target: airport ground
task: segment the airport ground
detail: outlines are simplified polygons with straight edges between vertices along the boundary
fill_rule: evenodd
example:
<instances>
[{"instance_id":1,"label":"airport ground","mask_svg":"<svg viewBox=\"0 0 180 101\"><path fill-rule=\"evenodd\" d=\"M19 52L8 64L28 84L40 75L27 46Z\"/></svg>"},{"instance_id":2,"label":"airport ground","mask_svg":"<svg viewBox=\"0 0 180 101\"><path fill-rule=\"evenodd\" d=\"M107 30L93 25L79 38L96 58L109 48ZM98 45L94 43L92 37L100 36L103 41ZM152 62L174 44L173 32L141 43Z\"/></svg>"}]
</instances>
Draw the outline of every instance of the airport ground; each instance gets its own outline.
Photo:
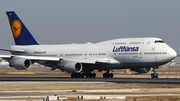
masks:
<instances>
[{"instance_id":1,"label":"airport ground","mask_svg":"<svg viewBox=\"0 0 180 101\"><path fill-rule=\"evenodd\" d=\"M143 82L139 83L135 82L107 82L106 79L104 83L102 80L102 73L97 73L97 79L93 82L85 80L86 78L80 80L78 79L73 79L69 78L69 73L60 72L59 70L52 71L48 68L35 67L28 70L21 71L10 68L0 68L0 74L1 78L5 77L9 79L24 77L25 79L42 77L44 80L42 81L37 79L34 81L25 81L21 80L9 81L0 81L0 101L43 101L43 97L50 95L68 96L68 101L73 101L77 100L77 96L81 95L108 96L126 96L126 99L121 100L124 101L180 101L180 83L173 82L169 82L170 79L175 80L180 78L180 67L176 67L160 68L156 71L159 73L159 80L164 78L164 80L168 79L166 83L157 82L159 83L153 82L147 83ZM151 80L149 74L135 74L134 72L130 72L126 70L118 70L114 72L115 76L114 80L125 79L134 80L147 79ZM98 100L91 99L90 101L122 101L118 99L105 100L103 99ZM60 80L50 81L46 81L46 78L50 79L52 78ZM69 80L62 81L67 78Z\"/></svg>"}]
</instances>

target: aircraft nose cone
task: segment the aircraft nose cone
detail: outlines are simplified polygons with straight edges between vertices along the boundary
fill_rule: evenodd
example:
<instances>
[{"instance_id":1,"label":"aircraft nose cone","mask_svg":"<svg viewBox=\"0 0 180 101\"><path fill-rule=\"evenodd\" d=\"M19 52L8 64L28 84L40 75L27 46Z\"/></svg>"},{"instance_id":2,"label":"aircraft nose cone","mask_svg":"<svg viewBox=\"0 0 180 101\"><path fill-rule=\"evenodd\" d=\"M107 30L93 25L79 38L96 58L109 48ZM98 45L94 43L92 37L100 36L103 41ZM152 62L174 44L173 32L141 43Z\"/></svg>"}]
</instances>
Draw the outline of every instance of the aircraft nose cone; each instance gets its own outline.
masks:
<instances>
[{"instance_id":1,"label":"aircraft nose cone","mask_svg":"<svg viewBox=\"0 0 180 101\"><path fill-rule=\"evenodd\" d=\"M173 49L172 49L169 54L170 54L171 58L174 59L177 55L176 51Z\"/></svg>"}]
</instances>

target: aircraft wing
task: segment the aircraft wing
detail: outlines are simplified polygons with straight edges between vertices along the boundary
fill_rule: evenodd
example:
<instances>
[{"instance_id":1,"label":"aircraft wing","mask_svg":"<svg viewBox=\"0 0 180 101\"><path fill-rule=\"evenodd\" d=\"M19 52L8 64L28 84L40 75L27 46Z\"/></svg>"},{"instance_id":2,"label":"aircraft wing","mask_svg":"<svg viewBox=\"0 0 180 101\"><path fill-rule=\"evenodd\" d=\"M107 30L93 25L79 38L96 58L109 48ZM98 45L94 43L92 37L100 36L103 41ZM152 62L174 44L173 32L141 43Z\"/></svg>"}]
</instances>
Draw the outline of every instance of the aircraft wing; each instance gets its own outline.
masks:
<instances>
[{"instance_id":1,"label":"aircraft wing","mask_svg":"<svg viewBox=\"0 0 180 101\"><path fill-rule=\"evenodd\" d=\"M71 73L77 73L81 72L81 70L86 68L86 69L90 66L94 65L103 66L111 64L115 64L119 63L118 61L112 58L98 58L100 59L94 58L87 58L89 59L83 58L74 58L58 57L54 57L36 56L31 56L13 55L0 55L1 58L5 59L9 62L9 66L18 69L26 69L30 68L32 64L36 62L37 63L47 66L51 67L51 70L54 70L58 68L64 71Z\"/></svg>"},{"instance_id":2,"label":"aircraft wing","mask_svg":"<svg viewBox=\"0 0 180 101\"><path fill-rule=\"evenodd\" d=\"M9 60L14 57L19 58L28 59L35 62L42 61L47 62L45 63L50 63L54 62L52 63L57 63L63 60L64 61L68 61L66 62L71 61L73 61L81 63L90 64L95 64L99 63L104 64L102 63L107 64L112 64L119 63L118 61L114 59L109 57L110 58L90 58L86 59L78 58L74 58L58 57L53 57L37 56L30 56L14 55L0 55L0 57L4 59Z\"/></svg>"}]
</instances>

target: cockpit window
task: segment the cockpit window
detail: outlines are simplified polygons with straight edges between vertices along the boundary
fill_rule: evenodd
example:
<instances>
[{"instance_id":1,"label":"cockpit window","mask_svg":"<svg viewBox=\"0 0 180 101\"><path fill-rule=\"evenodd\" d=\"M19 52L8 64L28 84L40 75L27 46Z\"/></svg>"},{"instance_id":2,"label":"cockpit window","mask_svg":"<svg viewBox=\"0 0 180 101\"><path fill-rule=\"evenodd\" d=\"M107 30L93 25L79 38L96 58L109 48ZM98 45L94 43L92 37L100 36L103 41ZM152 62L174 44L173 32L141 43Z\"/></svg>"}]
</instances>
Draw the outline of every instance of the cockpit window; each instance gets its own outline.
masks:
<instances>
[{"instance_id":1,"label":"cockpit window","mask_svg":"<svg viewBox=\"0 0 180 101\"><path fill-rule=\"evenodd\" d=\"M157 40L153 43L163 43L165 42L161 40Z\"/></svg>"}]
</instances>

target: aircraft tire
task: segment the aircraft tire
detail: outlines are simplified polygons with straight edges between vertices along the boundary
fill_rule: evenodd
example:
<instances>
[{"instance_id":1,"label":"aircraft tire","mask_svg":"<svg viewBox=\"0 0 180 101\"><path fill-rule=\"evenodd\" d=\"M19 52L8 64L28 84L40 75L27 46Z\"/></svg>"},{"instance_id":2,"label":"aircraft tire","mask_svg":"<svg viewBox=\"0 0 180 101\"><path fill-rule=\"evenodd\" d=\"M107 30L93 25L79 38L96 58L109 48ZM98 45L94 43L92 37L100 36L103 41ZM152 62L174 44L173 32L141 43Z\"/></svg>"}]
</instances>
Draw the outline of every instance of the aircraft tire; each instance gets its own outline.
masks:
<instances>
[{"instance_id":1,"label":"aircraft tire","mask_svg":"<svg viewBox=\"0 0 180 101\"><path fill-rule=\"evenodd\" d=\"M104 73L103 76L105 78L109 78L109 75L106 73Z\"/></svg>"},{"instance_id":2,"label":"aircraft tire","mask_svg":"<svg viewBox=\"0 0 180 101\"><path fill-rule=\"evenodd\" d=\"M92 77L95 78L96 76L96 74L94 73L92 73Z\"/></svg>"},{"instance_id":3,"label":"aircraft tire","mask_svg":"<svg viewBox=\"0 0 180 101\"><path fill-rule=\"evenodd\" d=\"M84 78L84 73L82 73L81 76L81 78Z\"/></svg>"},{"instance_id":4,"label":"aircraft tire","mask_svg":"<svg viewBox=\"0 0 180 101\"><path fill-rule=\"evenodd\" d=\"M89 77L87 73L86 76L87 79Z\"/></svg>"},{"instance_id":5,"label":"aircraft tire","mask_svg":"<svg viewBox=\"0 0 180 101\"><path fill-rule=\"evenodd\" d=\"M104 72L103 77L104 78L106 78L106 74Z\"/></svg>"},{"instance_id":6,"label":"aircraft tire","mask_svg":"<svg viewBox=\"0 0 180 101\"><path fill-rule=\"evenodd\" d=\"M114 74L113 76L113 73L110 73L109 76L111 78L113 78Z\"/></svg>"},{"instance_id":7,"label":"aircraft tire","mask_svg":"<svg viewBox=\"0 0 180 101\"><path fill-rule=\"evenodd\" d=\"M74 78L74 74L72 72L71 77L72 78Z\"/></svg>"},{"instance_id":8,"label":"aircraft tire","mask_svg":"<svg viewBox=\"0 0 180 101\"><path fill-rule=\"evenodd\" d=\"M104 73L103 76L103 78L113 78L114 76L114 74L113 73L107 74L109 73Z\"/></svg>"},{"instance_id":9,"label":"aircraft tire","mask_svg":"<svg viewBox=\"0 0 180 101\"><path fill-rule=\"evenodd\" d=\"M152 73L151 76L151 78L158 78L158 74L156 73Z\"/></svg>"},{"instance_id":10,"label":"aircraft tire","mask_svg":"<svg viewBox=\"0 0 180 101\"><path fill-rule=\"evenodd\" d=\"M78 76L78 74L72 73L71 76L71 78L77 78Z\"/></svg>"},{"instance_id":11,"label":"aircraft tire","mask_svg":"<svg viewBox=\"0 0 180 101\"><path fill-rule=\"evenodd\" d=\"M91 78L92 77L91 74L86 74L86 78Z\"/></svg>"}]
</instances>

